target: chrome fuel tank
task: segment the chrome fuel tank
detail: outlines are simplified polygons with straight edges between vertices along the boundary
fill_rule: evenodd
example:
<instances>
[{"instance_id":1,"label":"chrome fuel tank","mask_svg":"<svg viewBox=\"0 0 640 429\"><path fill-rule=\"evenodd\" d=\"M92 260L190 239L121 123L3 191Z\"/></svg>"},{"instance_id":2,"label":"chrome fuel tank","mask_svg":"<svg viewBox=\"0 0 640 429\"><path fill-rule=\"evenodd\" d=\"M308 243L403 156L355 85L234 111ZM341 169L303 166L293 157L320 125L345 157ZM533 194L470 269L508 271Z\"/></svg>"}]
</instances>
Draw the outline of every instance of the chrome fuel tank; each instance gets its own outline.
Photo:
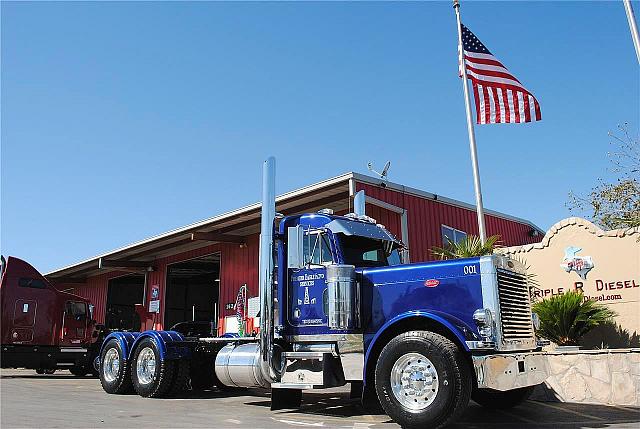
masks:
<instances>
[{"instance_id":1,"label":"chrome fuel tank","mask_svg":"<svg viewBox=\"0 0 640 429\"><path fill-rule=\"evenodd\" d=\"M218 379L226 386L247 387L268 387L269 383L263 377L260 367L260 347L258 343L247 343L245 344L228 344L219 351L216 357L215 364L215 372Z\"/></svg>"}]
</instances>

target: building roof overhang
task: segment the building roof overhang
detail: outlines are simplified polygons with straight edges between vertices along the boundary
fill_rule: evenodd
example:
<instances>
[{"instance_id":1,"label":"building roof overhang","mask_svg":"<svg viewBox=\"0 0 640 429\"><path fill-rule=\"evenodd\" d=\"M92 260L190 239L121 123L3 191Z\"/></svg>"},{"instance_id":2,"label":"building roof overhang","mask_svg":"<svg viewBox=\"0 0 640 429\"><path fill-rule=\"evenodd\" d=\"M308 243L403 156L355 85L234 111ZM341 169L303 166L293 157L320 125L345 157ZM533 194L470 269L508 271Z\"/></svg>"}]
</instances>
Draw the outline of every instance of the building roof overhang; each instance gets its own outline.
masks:
<instances>
[{"instance_id":1,"label":"building roof overhang","mask_svg":"<svg viewBox=\"0 0 640 429\"><path fill-rule=\"evenodd\" d=\"M151 266L155 259L202 247L204 242L242 242L246 236L259 233L260 213L261 203L255 203L250 205L234 210L154 236L52 271L46 274L47 278L61 283L65 281L78 282L90 276L123 269L132 268L143 270L145 266ZM288 192L276 197L276 210L286 215L315 211L324 208L331 208L337 211L351 209L351 198L355 192L355 183L381 185L381 179L357 173L350 172L299 189ZM474 205L384 180L384 186L389 189L438 201L443 203L468 209L475 210ZM532 229L544 233L541 229L529 221L502 213L484 209L486 214L529 225Z\"/></svg>"}]
</instances>

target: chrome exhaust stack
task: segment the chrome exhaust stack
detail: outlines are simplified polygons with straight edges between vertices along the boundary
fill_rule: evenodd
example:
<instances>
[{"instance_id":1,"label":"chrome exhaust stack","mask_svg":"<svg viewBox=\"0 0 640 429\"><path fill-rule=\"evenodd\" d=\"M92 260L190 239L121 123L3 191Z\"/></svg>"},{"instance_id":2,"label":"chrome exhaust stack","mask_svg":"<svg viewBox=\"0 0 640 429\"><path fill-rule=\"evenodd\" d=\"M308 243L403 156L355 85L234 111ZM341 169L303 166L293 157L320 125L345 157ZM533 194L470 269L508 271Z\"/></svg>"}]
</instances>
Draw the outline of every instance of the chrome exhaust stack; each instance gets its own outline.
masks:
<instances>
[{"instance_id":1,"label":"chrome exhaust stack","mask_svg":"<svg viewBox=\"0 0 640 429\"><path fill-rule=\"evenodd\" d=\"M357 192L354 197L354 214L357 216L365 216L366 214L366 198L364 190L360 190L362 191Z\"/></svg>"},{"instance_id":2,"label":"chrome exhaust stack","mask_svg":"<svg viewBox=\"0 0 640 429\"><path fill-rule=\"evenodd\" d=\"M270 383L278 380L278 373L273 365L273 355L274 351L273 342L274 337L273 316L273 274L274 270L273 249L273 238L275 214L275 157L270 157L263 163L263 181L259 262L259 286L260 308L260 331L259 342L261 355L260 366L263 378Z\"/></svg>"},{"instance_id":3,"label":"chrome exhaust stack","mask_svg":"<svg viewBox=\"0 0 640 429\"><path fill-rule=\"evenodd\" d=\"M269 157L263 164L263 179L260 246L259 255L259 288L260 310L260 331L258 342L246 343L232 342L221 349L216 356L215 365L215 372L218 378L224 385L242 387L267 387L280 380L280 371L274 364L274 333L274 307L273 286L274 262L273 247L275 211L275 158Z\"/></svg>"}]
</instances>

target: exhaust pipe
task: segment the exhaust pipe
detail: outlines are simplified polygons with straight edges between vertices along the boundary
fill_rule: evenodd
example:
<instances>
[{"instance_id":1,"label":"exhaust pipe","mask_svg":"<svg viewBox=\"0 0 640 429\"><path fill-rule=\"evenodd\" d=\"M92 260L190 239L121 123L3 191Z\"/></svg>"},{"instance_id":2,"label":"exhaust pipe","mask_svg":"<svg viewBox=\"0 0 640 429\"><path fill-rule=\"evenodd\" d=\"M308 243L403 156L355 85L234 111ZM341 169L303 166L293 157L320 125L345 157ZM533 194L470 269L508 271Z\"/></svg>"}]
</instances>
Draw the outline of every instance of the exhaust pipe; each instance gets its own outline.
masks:
<instances>
[{"instance_id":1,"label":"exhaust pipe","mask_svg":"<svg viewBox=\"0 0 640 429\"><path fill-rule=\"evenodd\" d=\"M274 270L273 243L275 212L275 158L269 157L263 164L263 183L259 261L260 334L257 343L249 343L243 344L231 343L225 346L217 353L215 363L215 373L219 380L226 386L248 387L269 387L271 383L279 381L281 370L274 366L274 319L273 274Z\"/></svg>"},{"instance_id":2,"label":"exhaust pipe","mask_svg":"<svg viewBox=\"0 0 640 429\"><path fill-rule=\"evenodd\" d=\"M354 214L358 216L365 216L366 214L366 198L364 190L360 190L362 191L357 192L354 197Z\"/></svg>"},{"instance_id":3,"label":"exhaust pipe","mask_svg":"<svg viewBox=\"0 0 640 429\"><path fill-rule=\"evenodd\" d=\"M275 157L270 157L263 163L263 183L261 217L260 251L259 256L259 286L260 308L260 337L259 341L261 354L260 367L263 378L270 383L277 381L278 373L273 365L273 340L274 336L273 329L273 273L274 269L273 252L273 238L275 214Z\"/></svg>"}]
</instances>

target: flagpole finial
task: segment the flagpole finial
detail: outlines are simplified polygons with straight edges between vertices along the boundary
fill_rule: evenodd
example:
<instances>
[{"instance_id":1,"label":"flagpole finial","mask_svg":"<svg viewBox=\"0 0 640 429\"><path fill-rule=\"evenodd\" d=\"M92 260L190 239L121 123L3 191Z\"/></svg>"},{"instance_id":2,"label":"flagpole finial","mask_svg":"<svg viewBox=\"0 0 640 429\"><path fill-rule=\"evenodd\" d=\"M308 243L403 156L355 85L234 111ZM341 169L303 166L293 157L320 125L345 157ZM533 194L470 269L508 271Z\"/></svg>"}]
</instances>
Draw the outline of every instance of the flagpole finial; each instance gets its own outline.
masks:
<instances>
[{"instance_id":1,"label":"flagpole finial","mask_svg":"<svg viewBox=\"0 0 640 429\"><path fill-rule=\"evenodd\" d=\"M459 8L460 4L459 6L459 0L453 0L453 8L456 9L454 8Z\"/></svg>"}]
</instances>

